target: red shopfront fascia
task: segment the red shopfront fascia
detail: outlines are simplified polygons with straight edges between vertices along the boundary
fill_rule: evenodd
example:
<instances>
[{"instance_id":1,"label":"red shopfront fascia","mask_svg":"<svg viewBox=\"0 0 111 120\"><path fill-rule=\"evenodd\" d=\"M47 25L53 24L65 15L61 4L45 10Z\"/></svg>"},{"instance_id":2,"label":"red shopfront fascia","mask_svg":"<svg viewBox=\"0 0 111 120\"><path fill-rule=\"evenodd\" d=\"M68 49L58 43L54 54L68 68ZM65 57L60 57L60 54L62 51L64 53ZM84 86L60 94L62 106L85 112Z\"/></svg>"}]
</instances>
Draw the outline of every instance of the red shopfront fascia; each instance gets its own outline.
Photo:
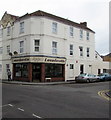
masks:
<instances>
[{"instance_id":1,"label":"red shopfront fascia","mask_svg":"<svg viewBox=\"0 0 111 120\"><path fill-rule=\"evenodd\" d=\"M66 59L64 58L47 57L17 57L12 59L13 63L13 80L24 81L35 82L39 82L56 81L64 81L65 79L65 67Z\"/></svg>"}]
</instances>

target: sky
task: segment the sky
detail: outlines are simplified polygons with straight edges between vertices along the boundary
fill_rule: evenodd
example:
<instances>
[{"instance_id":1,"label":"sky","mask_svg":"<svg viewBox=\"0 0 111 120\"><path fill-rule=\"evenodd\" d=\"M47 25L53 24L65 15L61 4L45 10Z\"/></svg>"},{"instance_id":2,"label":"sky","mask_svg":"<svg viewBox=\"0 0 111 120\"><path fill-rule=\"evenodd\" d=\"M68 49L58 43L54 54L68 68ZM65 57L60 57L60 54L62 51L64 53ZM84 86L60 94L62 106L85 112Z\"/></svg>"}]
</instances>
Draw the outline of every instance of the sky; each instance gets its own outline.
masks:
<instances>
[{"instance_id":1,"label":"sky","mask_svg":"<svg viewBox=\"0 0 111 120\"><path fill-rule=\"evenodd\" d=\"M31 13L40 10L56 15L61 17L66 18L77 23L83 22L87 22L88 27L94 31L95 31L95 50L101 55L105 55L109 53L109 4L110 0L2 0L0 3L0 20L5 12L6 11L10 14L14 15L21 16L27 13Z\"/></svg>"}]
</instances>

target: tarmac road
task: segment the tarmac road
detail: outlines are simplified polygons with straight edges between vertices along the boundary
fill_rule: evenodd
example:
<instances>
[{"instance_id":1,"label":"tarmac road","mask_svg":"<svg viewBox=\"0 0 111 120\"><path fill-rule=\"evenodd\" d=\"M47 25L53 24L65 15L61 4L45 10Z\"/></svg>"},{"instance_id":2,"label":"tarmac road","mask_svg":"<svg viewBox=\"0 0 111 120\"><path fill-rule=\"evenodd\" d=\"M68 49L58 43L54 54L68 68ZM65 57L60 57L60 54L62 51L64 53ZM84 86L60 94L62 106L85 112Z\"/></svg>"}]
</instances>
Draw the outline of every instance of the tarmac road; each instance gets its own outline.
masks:
<instances>
[{"instance_id":1,"label":"tarmac road","mask_svg":"<svg viewBox=\"0 0 111 120\"><path fill-rule=\"evenodd\" d=\"M2 91L3 97L2 109L3 111L3 118L39 118L37 119L46 118L109 118L109 101L106 99L98 95L98 92L102 90L108 90L109 88L109 82L100 82L96 83L90 83L78 84L48 85L42 86L36 85L38 86L28 85L23 85L7 84L3 84L2 87L3 93Z\"/></svg>"}]
</instances>

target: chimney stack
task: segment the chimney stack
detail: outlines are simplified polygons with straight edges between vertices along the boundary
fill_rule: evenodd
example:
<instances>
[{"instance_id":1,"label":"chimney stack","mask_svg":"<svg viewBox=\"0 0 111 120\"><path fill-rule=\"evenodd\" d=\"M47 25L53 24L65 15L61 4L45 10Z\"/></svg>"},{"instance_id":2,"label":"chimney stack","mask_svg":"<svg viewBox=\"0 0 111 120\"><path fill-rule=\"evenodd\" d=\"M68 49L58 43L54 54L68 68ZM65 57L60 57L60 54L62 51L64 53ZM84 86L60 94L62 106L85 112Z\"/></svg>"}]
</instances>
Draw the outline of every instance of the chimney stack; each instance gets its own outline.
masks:
<instances>
[{"instance_id":1,"label":"chimney stack","mask_svg":"<svg viewBox=\"0 0 111 120\"><path fill-rule=\"evenodd\" d=\"M87 22L80 22L80 25L87 27Z\"/></svg>"}]
</instances>

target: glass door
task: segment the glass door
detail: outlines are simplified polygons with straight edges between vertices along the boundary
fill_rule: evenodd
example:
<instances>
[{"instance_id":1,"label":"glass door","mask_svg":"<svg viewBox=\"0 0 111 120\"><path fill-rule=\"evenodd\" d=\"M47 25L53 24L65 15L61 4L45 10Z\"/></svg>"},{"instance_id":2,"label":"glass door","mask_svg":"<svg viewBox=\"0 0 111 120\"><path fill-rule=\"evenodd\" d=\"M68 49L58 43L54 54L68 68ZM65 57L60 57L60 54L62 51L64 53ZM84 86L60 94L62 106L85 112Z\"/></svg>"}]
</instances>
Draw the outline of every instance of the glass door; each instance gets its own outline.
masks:
<instances>
[{"instance_id":1,"label":"glass door","mask_svg":"<svg viewBox=\"0 0 111 120\"><path fill-rule=\"evenodd\" d=\"M32 74L33 82L40 82L41 74L41 64L33 64L32 70Z\"/></svg>"}]
</instances>

